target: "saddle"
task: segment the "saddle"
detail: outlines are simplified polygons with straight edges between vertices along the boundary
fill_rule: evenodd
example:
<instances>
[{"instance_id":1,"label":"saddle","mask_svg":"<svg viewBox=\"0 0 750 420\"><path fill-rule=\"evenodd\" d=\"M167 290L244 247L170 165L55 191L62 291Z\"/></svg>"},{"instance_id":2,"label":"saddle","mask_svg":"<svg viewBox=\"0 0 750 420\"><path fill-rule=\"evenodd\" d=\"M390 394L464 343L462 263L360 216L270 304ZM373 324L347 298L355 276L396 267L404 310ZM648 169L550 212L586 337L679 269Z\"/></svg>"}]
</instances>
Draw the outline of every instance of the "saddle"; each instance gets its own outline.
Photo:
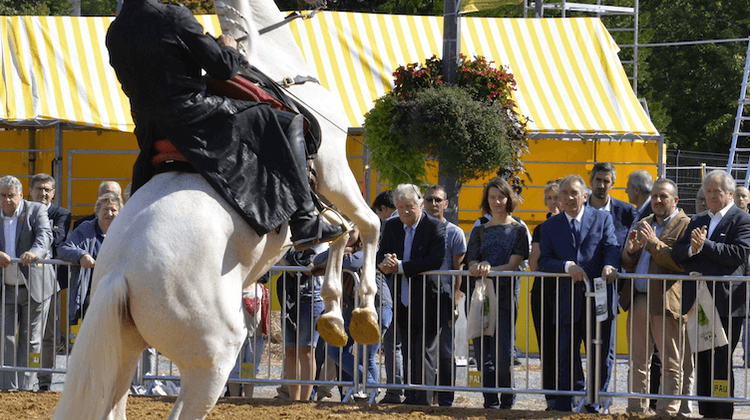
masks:
<instances>
[{"instance_id":1,"label":"saddle","mask_svg":"<svg viewBox=\"0 0 750 420\"><path fill-rule=\"evenodd\" d=\"M245 63L240 69L239 73L230 80L218 80L208 76L204 78L206 89L209 93L242 100L268 103L272 108L298 114L302 114L304 118L305 144L308 159L313 159L316 155L321 142L321 128L315 117L308 109L288 95L278 84L255 67Z\"/></svg>"},{"instance_id":2,"label":"saddle","mask_svg":"<svg viewBox=\"0 0 750 420\"><path fill-rule=\"evenodd\" d=\"M272 108L296 114L302 114L304 118L305 146L308 160L316 157L321 141L321 132L320 125L310 111L285 93L280 86L255 67L245 63L238 74L229 80L218 80L206 75L204 79L207 92L213 94L248 101L268 103ZM187 162L185 158L172 144L169 140L163 139L155 142L154 146L156 154L151 160L151 164L156 168L164 167L166 162L170 164L170 171L174 169L174 161L181 165Z\"/></svg>"}]
</instances>

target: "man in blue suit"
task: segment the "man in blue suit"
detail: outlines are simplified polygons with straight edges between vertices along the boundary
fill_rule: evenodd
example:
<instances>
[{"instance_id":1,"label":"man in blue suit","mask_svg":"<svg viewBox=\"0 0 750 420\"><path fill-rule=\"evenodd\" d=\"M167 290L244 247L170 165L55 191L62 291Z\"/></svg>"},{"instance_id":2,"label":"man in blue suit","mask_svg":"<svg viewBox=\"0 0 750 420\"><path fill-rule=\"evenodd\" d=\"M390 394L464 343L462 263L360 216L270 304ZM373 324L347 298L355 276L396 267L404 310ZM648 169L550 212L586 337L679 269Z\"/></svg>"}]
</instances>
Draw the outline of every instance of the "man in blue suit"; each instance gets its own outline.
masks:
<instances>
[{"instance_id":1,"label":"man in blue suit","mask_svg":"<svg viewBox=\"0 0 750 420\"><path fill-rule=\"evenodd\" d=\"M731 175L721 170L716 170L709 173L704 179L703 185L708 211L694 217L683 236L675 244L671 253L674 261L685 266L685 273L697 272L707 276L744 276L747 271L747 263L750 252L750 215L736 206L733 201L735 182ZM697 353L697 375L696 386L697 396L720 396L721 392L712 392L714 387L727 389L723 396L734 397L734 377L731 367L731 352L737 345L746 310L746 283L723 281L711 282L707 280L706 285L712 294L723 327L730 342L729 346L718 347ZM705 418L733 418L733 403L722 403L699 401L699 412ZM683 286L682 314L686 314L694 304L696 295L696 281L684 281Z\"/></svg>"},{"instance_id":2,"label":"man in blue suit","mask_svg":"<svg viewBox=\"0 0 750 420\"><path fill-rule=\"evenodd\" d=\"M390 218L385 224L377 258L379 271L394 277L393 297L396 338L401 341L403 351L405 383L435 385L438 356L438 303L440 291L439 275L422 275L425 271L439 270L443 262L445 251L445 224L423 211L423 198L417 186L410 184L400 184L393 194L399 217ZM416 391L406 387L404 404L429 406L432 399L432 392Z\"/></svg>"},{"instance_id":3,"label":"man in blue suit","mask_svg":"<svg viewBox=\"0 0 750 420\"><path fill-rule=\"evenodd\" d=\"M596 318L595 311L584 315L584 281L589 282L593 291L593 279L601 276L607 282L607 319L601 323L601 360L607 362L616 312L614 283L619 265L620 249L611 215L585 205L589 193L584 181L579 175L569 175L560 183L560 197L564 212L549 218L541 227L539 267L541 271L570 274L570 278L560 278L557 288L556 311L556 322L559 340L558 355L558 390L570 390L572 381L574 390L583 390L584 383L580 352L580 345L585 338L586 322L589 318L593 324ZM561 411L572 411L572 397L563 397L556 398L555 409ZM604 391L609 384L608 367L602 366L599 387ZM587 406L587 411L596 411L599 407ZM571 308L571 294L574 303Z\"/></svg>"}]
</instances>

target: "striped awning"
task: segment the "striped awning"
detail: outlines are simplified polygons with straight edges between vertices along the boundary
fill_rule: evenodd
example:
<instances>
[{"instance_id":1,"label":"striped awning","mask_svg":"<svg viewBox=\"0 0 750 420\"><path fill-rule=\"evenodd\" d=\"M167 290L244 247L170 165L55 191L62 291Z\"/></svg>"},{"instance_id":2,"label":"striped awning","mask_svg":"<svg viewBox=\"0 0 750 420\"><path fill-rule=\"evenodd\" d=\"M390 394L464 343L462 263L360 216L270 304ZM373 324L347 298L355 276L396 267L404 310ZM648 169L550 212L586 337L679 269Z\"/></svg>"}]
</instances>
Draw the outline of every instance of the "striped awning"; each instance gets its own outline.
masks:
<instances>
[{"instance_id":1,"label":"striped awning","mask_svg":"<svg viewBox=\"0 0 750 420\"><path fill-rule=\"evenodd\" d=\"M514 96L522 115L529 117L530 137L572 137L656 138L658 134L635 97L617 55L618 47L597 18L543 19L461 18L462 52L467 56L480 55L507 67L517 78L518 88ZM2 81L0 85L0 123L12 125L41 125L60 121L74 125L128 131L133 129L128 103L109 64L104 39L111 17L15 17L0 17ZM374 101L391 88L393 70L399 66L442 54L442 17L325 12L310 20L292 22L291 29L311 68L322 84L341 96L351 126L360 126ZM216 16L197 16L207 32L221 33Z\"/></svg>"}]
</instances>

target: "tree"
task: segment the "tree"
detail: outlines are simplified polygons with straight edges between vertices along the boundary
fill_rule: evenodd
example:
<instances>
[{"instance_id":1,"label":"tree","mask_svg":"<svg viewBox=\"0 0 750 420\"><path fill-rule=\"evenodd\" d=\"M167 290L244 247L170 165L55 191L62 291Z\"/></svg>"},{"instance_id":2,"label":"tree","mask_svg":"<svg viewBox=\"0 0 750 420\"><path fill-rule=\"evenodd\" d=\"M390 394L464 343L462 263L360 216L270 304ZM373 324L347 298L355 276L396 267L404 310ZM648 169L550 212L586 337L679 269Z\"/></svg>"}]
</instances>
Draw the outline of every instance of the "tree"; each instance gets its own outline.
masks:
<instances>
[{"instance_id":1,"label":"tree","mask_svg":"<svg viewBox=\"0 0 750 420\"><path fill-rule=\"evenodd\" d=\"M71 6L68 0L36 0L32 1L24 0L0 0L0 15L38 15L42 16L53 15L69 15L71 10Z\"/></svg>"},{"instance_id":2,"label":"tree","mask_svg":"<svg viewBox=\"0 0 750 420\"><path fill-rule=\"evenodd\" d=\"M691 150L726 152L730 144L748 42L734 42L683 46L641 48L649 53L641 57L639 69L639 93L646 97L651 111L657 111L658 118L654 118L657 129L664 135L670 147ZM750 36L750 3L745 0L724 0L720 2L709 0L651 0L641 3L641 43L648 43L741 38Z\"/></svg>"},{"instance_id":3,"label":"tree","mask_svg":"<svg viewBox=\"0 0 750 420\"><path fill-rule=\"evenodd\" d=\"M408 14L431 15L443 15L443 0L329 0L327 6L327 10L369 13ZM296 10L309 8L307 4L300 0L277 0L276 3L281 10Z\"/></svg>"}]
</instances>

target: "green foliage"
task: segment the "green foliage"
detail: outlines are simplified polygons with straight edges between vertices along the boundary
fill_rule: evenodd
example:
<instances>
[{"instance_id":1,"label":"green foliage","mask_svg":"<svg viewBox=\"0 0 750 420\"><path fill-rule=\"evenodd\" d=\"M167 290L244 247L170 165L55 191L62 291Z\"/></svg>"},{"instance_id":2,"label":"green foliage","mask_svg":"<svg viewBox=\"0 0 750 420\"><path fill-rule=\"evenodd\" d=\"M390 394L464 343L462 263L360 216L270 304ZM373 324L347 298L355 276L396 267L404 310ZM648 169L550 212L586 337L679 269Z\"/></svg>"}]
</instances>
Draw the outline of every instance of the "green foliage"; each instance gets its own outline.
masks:
<instances>
[{"instance_id":1,"label":"green foliage","mask_svg":"<svg viewBox=\"0 0 750 420\"><path fill-rule=\"evenodd\" d=\"M35 0L31 1L25 0L0 0L0 15L37 15L41 16L56 15L69 15L71 10L71 5L68 0Z\"/></svg>"},{"instance_id":2,"label":"green foliage","mask_svg":"<svg viewBox=\"0 0 750 420\"><path fill-rule=\"evenodd\" d=\"M327 10L369 13L406 14L429 15L442 15L444 0L328 0ZM275 0L280 10L299 10L308 8L307 4L301 0Z\"/></svg>"},{"instance_id":3,"label":"green foliage","mask_svg":"<svg viewBox=\"0 0 750 420\"><path fill-rule=\"evenodd\" d=\"M503 107L496 102L488 100L475 100L469 89L454 86L440 85L421 90L408 100L397 100L395 105L403 111L403 116L408 122L404 125L404 140L430 156L438 156L443 173L454 175L461 184L487 174L510 164L512 157L507 130L508 122Z\"/></svg>"},{"instance_id":4,"label":"green foliage","mask_svg":"<svg viewBox=\"0 0 750 420\"><path fill-rule=\"evenodd\" d=\"M116 14L117 4L117 0L80 0L81 16L113 16Z\"/></svg>"},{"instance_id":5,"label":"green foliage","mask_svg":"<svg viewBox=\"0 0 750 420\"><path fill-rule=\"evenodd\" d=\"M652 114L652 119L658 129L665 137L670 146L682 149L718 152L726 152L730 144L748 42L641 48L651 54L641 55L639 62L639 94L645 96L651 110L661 110L666 118ZM720 2L705 0L654 0L641 3L641 43L651 43L738 38L747 37L750 32L750 2L743 0L724 0Z\"/></svg>"},{"instance_id":6,"label":"green foliage","mask_svg":"<svg viewBox=\"0 0 750 420\"><path fill-rule=\"evenodd\" d=\"M514 111L510 94L515 88L515 79L503 68L496 68L480 56L471 61L461 55L461 62L457 69L457 84L449 87L443 80L442 61L434 56L423 64L413 63L399 67L394 73L394 90L377 100L374 107L366 116L364 125L366 144L374 151L372 166L386 179L392 183L401 183L404 176L392 166L396 165L411 175L412 179L423 181L426 156L438 158L442 174L454 177L462 183L494 171L509 178L518 191L523 184L520 174L526 174L520 156L528 151L525 124Z\"/></svg>"},{"instance_id":7,"label":"green foliage","mask_svg":"<svg viewBox=\"0 0 750 420\"><path fill-rule=\"evenodd\" d=\"M379 172L381 177L388 180L395 185L403 183L420 184L426 182L426 174L424 156L415 146L403 142L403 136L394 123L395 108L393 104L394 99L393 95L385 95L375 101L375 105L365 116L366 121L364 125L366 134L365 139L368 146L372 151L372 164Z\"/></svg>"}]
</instances>

